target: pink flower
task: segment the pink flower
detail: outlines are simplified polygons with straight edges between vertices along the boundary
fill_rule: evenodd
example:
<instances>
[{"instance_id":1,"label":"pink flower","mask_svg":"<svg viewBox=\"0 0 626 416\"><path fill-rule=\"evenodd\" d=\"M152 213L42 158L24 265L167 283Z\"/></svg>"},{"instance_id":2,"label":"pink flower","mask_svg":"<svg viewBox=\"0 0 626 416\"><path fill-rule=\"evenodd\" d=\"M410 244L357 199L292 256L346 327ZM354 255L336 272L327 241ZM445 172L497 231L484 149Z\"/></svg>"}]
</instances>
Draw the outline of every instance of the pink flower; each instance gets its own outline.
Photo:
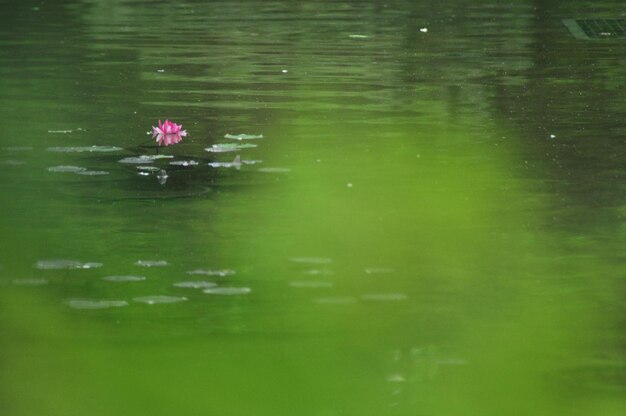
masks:
<instances>
[{"instance_id":1,"label":"pink flower","mask_svg":"<svg viewBox=\"0 0 626 416\"><path fill-rule=\"evenodd\" d=\"M182 138L187 136L187 132L184 130L182 130L182 124L177 124L166 119L163 123L159 119L158 127L153 127L153 138L156 138L157 144L167 146L180 142Z\"/></svg>"}]
</instances>

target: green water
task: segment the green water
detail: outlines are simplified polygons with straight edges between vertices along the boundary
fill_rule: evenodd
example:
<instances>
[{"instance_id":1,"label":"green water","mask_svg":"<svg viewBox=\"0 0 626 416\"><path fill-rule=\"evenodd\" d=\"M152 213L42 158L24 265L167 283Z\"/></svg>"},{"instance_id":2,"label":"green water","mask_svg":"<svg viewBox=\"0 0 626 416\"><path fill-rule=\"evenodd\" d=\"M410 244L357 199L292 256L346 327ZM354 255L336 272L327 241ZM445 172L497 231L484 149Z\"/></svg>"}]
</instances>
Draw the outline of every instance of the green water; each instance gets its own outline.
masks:
<instances>
[{"instance_id":1,"label":"green water","mask_svg":"<svg viewBox=\"0 0 626 416\"><path fill-rule=\"evenodd\" d=\"M70 0L59 2L12 2L4 5L0 41L0 404L1 415L482 415L622 415L626 410L626 355L624 287L626 84L626 43L617 40L581 41L573 38L560 19L583 17L623 17L626 10L610 1L440 1L306 1L174 2ZM177 145L157 149L145 132L165 117L182 124L190 135ZM238 142L223 136L243 133L264 136L247 142L258 146L232 153L206 153L213 144ZM119 159L155 154L172 156L151 163L167 172L166 182ZM56 152L50 147L117 146L113 152ZM174 285L189 281L215 282L218 294ZM260 164L213 168L207 163L230 162L237 156ZM76 166L102 175L57 172L58 166ZM145 296L167 296L176 303L144 303ZM194 270L227 271L219 275L188 274ZM61 268L69 261L88 263L82 268ZM144 267L137 261L161 261L167 265ZM196 160L196 166L169 165L182 160ZM238 288L239 294L219 294L220 288ZM137 276L128 281L110 276Z\"/></svg>"}]
</instances>

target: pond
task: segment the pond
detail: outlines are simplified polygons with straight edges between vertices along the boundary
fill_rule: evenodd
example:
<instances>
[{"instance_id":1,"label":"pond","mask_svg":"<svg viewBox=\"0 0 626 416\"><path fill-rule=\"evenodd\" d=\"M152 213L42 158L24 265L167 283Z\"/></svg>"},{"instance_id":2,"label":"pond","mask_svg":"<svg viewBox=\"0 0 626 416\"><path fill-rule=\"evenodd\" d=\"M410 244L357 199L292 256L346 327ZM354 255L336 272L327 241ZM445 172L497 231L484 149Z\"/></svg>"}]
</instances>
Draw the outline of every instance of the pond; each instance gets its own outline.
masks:
<instances>
[{"instance_id":1,"label":"pond","mask_svg":"<svg viewBox=\"0 0 626 416\"><path fill-rule=\"evenodd\" d=\"M615 33L600 39L579 39L564 19L625 19L626 9L610 1L388 1L267 1L197 2L65 0L60 2L8 1L0 33L0 194L1 198L0 235L0 405L3 415L434 415L622 415L626 410L626 361L624 271L626 144L626 43ZM168 118L189 133L180 142L160 147L150 132Z\"/></svg>"}]
</instances>

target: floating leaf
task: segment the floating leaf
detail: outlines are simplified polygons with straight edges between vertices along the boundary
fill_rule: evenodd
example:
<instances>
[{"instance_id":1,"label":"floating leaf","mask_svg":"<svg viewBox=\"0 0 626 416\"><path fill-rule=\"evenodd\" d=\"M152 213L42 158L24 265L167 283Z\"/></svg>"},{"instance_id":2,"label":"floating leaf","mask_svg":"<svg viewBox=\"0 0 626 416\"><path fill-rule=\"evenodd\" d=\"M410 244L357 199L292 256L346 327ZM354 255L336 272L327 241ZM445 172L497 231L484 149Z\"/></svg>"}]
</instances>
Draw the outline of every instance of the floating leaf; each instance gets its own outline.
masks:
<instances>
[{"instance_id":1,"label":"floating leaf","mask_svg":"<svg viewBox=\"0 0 626 416\"><path fill-rule=\"evenodd\" d=\"M134 157L127 157L119 160L118 163L133 164L152 163L156 160L161 159L170 159L175 157L172 155L141 155Z\"/></svg>"},{"instance_id":2,"label":"floating leaf","mask_svg":"<svg viewBox=\"0 0 626 416\"><path fill-rule=\"evenodd\" d=\"M69 130L70 129L66 130L48 130L48 133L53 134L68 134L73 133L73 130Z\"/></svg>"},{"instance_id":3,"label":"floating leaf","mask_svg":"<svg viewBox=\"0 0 626 416\"><path fill-rule=\"evenodd\" d=\"M98 176L109 175L109 172L107 171L99 171L83 170L85 171L80 171L74 172L77 174L87 176Z\"/></svg>"},{"instance_id":4,"label":"floating leaf","mask_svg":"<svg viewBox=\"0 0 626 416\"><path fill-rule=\"evenodd\" d=\"M116 275L114 276L106 276L102 278L102 279L106 281L117 282L136 282L145 280L146 278L145 276L123 275Z\"/></svg>"},{"instance_id":5,"label":"floating leaf","mask_svg":"<svg viewBox=\"0 0 626 416\"><path fill-rule=\"evenodd\" d=\"M157 172L161 169L159 167L153 166L137 166L136 168L141 171L152 172Z\"/></svg>"},{"instance_id":6,"label":"floating leaf","mask_svg":"<svg viewBox=\"0 0 626 416\"><path fill-rule=\"evenodd\" d=\"M168 266L169 264L167 261L163 260L155 260L157 261L149 260L138 260L135 264L135 265L145 267L159 267Z\"/></svg>"},{"instance_id":7,"label":"floating leaf","mask_svg":"<svg viewBox=\"0 0 626 416\"><path fill-rule=\"evenodd\" d=\"M265 137L261 134L262 135L246 134L239 134L237 135L227 134L223 137L227 139L240 140L250 140L261 139Z\"/></svg>"},{"instance_id":8,"label":"floating leaf","mask_svg":"<svg viewBox=\"0 0 626 416\"><path fill-rule=\"evenodd\" d=\"M216 270L195 269L197 270L192 270L187 272L187 274L192 275L199 275L218 276L222 277L229 276L236 274L236 271L228 269Z\"/></svg>"},{"instance_id":9,"label":"floating leaf","mask_svg":"<svg viewBox=\"0 0 626 416\"><path fill-rule=\"evenodd\" d=\"M258 146L254 144L244 143L224 143L222 144L214 144L209 148L205 148L205 151L209 152L218 153L232 152L237 151L243 149L254 148Z\"/></svg>"},{"instance_id":10,"label":"floating leaf","mask_svg":"<svg viewBox=\"0 0 626 416\"><path fill-rule=\"evenodd\" d=\"M52 260L42 260L38 261L35 265L36 268L44 270L67 269L87 269L98 268L102 266L102 263L91 262L85 263L73 260L57 259Z\"/></svg>"},{"instance_id":11,"label":"floating leaf","mask_svg":"<svg viewBox=\"0 0 626 416\"><path fill-rule=\"evenodd\" d=\"M202 289L211 288L217 286L217 284L213 282L203 281L181 281L183 282L178 282L173 284L173 286L181 288L185 288Z\"/></svg>"},{"instance_id":12,"label":"floating leaf","mask_svg":"<svg viewBox=\"0 0 626 416\"><path fill-rule=\"evenodd\" d=\"M91 146L66 147L49 147L47 150L51 152L68 153L72 153L77 152L75 153L88 152L112 152L124 150L124 149L119 147L113 146L98 146L95 145Z\"/></svg>"},{"instance_id":13,"label":"floating leaf","mask_svg":"<svg viewBox=\"0 0 626 416\"><path fill-rule=\"evenodd\" d=\"M199 164L199 163L193 160L182 160L178 161L173 161L169 163L170 165L187 167L191 166L195 166Z\"/></svg>"},{"instance_id":14,"label":"floating leaf","mask_svg":"<svg viewBox=\"0 0 626 416\"><path fill-rule=\"evenodd\" d=\"M58 166L48 167L48 171L52 172L73 173L85 171L87 170L87 168L75 166L67 165L60 165Z\"/></svg>"},{"instance_id":15,"label":"floating leaf","mask_svg":"<svg viewBox=\"0 0 626 416\"><path fill-rule=\"evenodd\" d=\"M150 305L157 304L162 304L175 303L184 301L189 300L185 297L171 296L158 295L150 296L136 297L132 299L136 302L143 303Z\"/></svg>"},{"instance_id":16,"label":"floating leaf","mask_svg":"<svg viewBox=\"0 0 626 416\"><path fill-rule=\"evenodd\" d=\"M210 288L203 290L204 293L218 295L236 295L247 294L251 292L251 289L247 287L213 287L215 288Z\"/></svg>"},{"instance_id":17,"label":"floating leaf","mask_svg":"<svg viewBox=\"0 0 626 416\"><path fill-rule=\"evenodd\" d=\"M128 302L121 300L101 300L79 299L70 299L65 302L69 307L77 309L104 309L114 307L123 307L128 305Z\"/></svg>"}]
</instances>

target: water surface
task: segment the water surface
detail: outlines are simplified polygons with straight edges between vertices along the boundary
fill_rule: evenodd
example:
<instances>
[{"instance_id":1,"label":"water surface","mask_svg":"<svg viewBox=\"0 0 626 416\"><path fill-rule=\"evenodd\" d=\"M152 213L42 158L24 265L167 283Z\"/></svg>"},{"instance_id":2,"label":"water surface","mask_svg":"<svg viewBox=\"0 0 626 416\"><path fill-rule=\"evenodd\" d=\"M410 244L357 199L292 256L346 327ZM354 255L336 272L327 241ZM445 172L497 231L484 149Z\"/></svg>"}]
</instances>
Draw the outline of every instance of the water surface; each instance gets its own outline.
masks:
<instances>
[{"instance_id":1,"label":"water surface","mask_svg":"<svg viewBox=\"0 0 626 416\"><path fill-rule=\"evenodd\" d=\"M58 3L9 2L0 32L0 196L0 294L1 364L0 405L5 415L213 414L298 415L622 415L626 409L624 317L624 223L626 42L575 40L560 20L581 17L622 17L625 11L612 2L459 1L438 3L417 1L281 1L193 2L67 0ZM165 117L183 124L190 135L177 145L158 149L146 131Z\"/></svg>"}]
</instances>

